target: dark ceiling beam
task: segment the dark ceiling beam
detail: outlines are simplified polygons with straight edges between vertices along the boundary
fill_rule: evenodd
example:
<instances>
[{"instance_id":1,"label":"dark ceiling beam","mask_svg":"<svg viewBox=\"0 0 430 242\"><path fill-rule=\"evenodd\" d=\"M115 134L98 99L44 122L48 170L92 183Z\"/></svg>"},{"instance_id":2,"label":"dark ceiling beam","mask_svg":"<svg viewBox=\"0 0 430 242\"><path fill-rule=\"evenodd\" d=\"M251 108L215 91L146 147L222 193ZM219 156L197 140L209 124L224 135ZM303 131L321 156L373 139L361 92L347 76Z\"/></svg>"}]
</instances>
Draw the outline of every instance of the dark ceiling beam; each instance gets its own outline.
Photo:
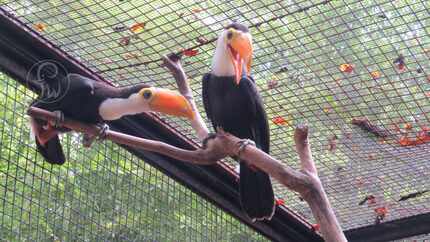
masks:
<instances>
[{"instance_id":1,"label":"dark ceiling beam","mask_svg":"<svg viewBox=\"0 0 430 242\"><path fill-rule=\"evenodd\" d=\"M162 155L133 148L125 147L129 151L206 199L273 241L291 242L300 241L322 241L321 237L313 231L309 225L302 219L287 209L278 207L272 220L268 222L259 222L253 223L243 214L238 197L238 188L235 176L222 165L203 166L191 165ZM99 81L109 82L90 70L81 63L29 28L13 16L0 7L0 70L11 76L17 81L34 91L38 92L38 86L27 79L27 75L31 67L38 62L44 60L52 60L62 64L69 73L77 73ZM195 145L167 126L148 114L143 114L132 117L128 117L109 123L112 129L121 132L145 138L162 141L186 149L195 149Z\"/></svg>"},{"instance_id":2,"label":"dark ceiling beam","mask_svg":"<svg viewBox=\"0 0 430 242\"><path fill-rule=\"evenodd\" d=\"M380 242L391 241L410 237L430 233L430 213L418 215L382 223L377 225L373 225L367 226L345 231L345 234L349 242Z\"/></svg>"}]
</instances>

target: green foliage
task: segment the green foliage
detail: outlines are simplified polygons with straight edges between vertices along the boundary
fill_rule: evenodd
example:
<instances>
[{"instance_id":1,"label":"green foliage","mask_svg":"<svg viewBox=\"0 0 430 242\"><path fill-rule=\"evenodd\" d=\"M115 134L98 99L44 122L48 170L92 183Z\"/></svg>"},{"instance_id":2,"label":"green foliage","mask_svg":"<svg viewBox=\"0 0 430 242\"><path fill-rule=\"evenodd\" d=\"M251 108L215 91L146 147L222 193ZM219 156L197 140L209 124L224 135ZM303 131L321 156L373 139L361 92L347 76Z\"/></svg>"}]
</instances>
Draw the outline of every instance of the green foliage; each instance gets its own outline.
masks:
<instances>
[{"instance_id":1,"label":"green foliage","mask_svg":"<svg viewBox=\"0 0 430 242\"><path fill-rule=\"evenodd\" d=\"M51 166L36 152L33 137L30 138L29 117L24 114L34 95L8 77L0 73L0 194L0 241L146 241L150 242L161 241L238 241L237 238L246 238L246 241L263 241L264 239L249 228L150 166L127 152L122 148L110 142L99 143L88 149L81 147L78 134L63 135L62 141L68 162L62 166Z\"/></svg>"}]
</instances>

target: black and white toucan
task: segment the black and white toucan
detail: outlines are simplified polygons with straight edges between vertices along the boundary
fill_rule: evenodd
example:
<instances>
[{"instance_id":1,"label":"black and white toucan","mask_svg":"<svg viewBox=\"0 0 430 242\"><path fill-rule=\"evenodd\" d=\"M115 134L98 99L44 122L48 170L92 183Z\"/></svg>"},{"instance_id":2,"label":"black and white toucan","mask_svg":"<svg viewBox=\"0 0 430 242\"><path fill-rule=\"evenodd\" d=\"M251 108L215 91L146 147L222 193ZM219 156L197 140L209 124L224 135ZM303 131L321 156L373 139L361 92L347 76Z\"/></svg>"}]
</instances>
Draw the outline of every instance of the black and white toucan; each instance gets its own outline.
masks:
<instances>
[{"instance_id":1,"label":"black and white toucan","mask_svg":"<svg viewBox=\"0 0 430 242\"><path fill-rule=\"evenodd\" d=\"M34 101L31 106L41 108L50 111L56 111L57 113L79 121L91 124L99 124L105 121L114 120L118 119L126 115L132 115L150 111L159 112L170 115L192 118L194 114L190 105L184 97L176 92L166 89L151 87L145 84L138 84L121 88L113 87L107 84L93 80L77 74L69 74L54 85L44 85L44 88L50 88L53 90L43 90L45 95L40 95L39 98ZM53 164L62 164L66 161L58 135L58 133L71 131L65 128L55 127L57 125L39 119L31 118L31 123L38 150L47 161Z\"/></svg>"},{"instance_id":2,"label":"black and white toucan","mask_svg":"<svg viewBox=\"0 0 430 242\"><path fill-rule=\"evenodd\" d=\"M226 131L240 138L253 140L257 147L268 153L270 140L269 126L266 113L255 83L250 74L253 49L252 44L252 37L247 27L241 24L233 23L225 28L218 38L216 48L211 67L211 72L203 75L202 92L205 110L214 127L221 127ZM275 200L270 178L266 173L248 165L240 161L240 193L241 205L248 216L253 220L271 219L275 210Z\"/></svg>"}]
</instances>

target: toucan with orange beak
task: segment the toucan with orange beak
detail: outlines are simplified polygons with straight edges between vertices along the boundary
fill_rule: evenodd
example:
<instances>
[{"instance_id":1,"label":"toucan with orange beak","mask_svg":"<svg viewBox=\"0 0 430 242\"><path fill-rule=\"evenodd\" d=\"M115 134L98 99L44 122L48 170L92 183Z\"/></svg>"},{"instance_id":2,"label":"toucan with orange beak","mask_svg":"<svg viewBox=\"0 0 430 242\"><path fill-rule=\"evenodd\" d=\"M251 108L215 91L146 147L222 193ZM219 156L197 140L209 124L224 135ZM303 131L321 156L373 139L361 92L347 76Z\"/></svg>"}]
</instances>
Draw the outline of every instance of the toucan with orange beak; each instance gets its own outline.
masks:
<instances>
[{"instance_id":1,"label":"toucan with orange beak","mask_svg":"<svg viewBox=\"0 0 430 242\"><path fill-rule=\"evenodd\" d=\"M269 154L270 133L267 117L262 100L259 94L255 82L250 75L253 50L252 45L252 37L247 27L238 23L234 23L227 26L218 37L216 48L211 67L211 72L203 75L202 92L205 110L208 117L211 121L214 128L221 127L226 131L242 139L249 139L255 142L257 147ZM269 176L264 172L248 165L239 159L240 165L240 177L239 184L241 204L248 217L254 221L266 219L270 220L274 213L275 209L274 193Z\"/></svg>"},{"instance_id":2,"label":"toucan with orange beak","mask_svg":"<svg viewBox=\"0 0 430 242\"><path fill-rule=\"evenodd\" d=\"M90 124L101 124L107 121L115 120L127 115L132 115L150 111L159 112L170 115L192 119L194 114L189 103L183 96L176 92L166 89L151 87L145 84L139 84L117 88L104 83L93 80L77 74L68 74L58 82L47 84L43 86L41 95L33 102L31 106L41 108L50 111L55 111L59 116L59 120L65 116L72 119ZM62 164L66 161L59 138L58 134L64 132L71 131L66 128L60 127L54 123L47 122L36 118L31 118L31 123L36 142L37 148L46 161L53 164Z\"/></svg>"}]
</instances>

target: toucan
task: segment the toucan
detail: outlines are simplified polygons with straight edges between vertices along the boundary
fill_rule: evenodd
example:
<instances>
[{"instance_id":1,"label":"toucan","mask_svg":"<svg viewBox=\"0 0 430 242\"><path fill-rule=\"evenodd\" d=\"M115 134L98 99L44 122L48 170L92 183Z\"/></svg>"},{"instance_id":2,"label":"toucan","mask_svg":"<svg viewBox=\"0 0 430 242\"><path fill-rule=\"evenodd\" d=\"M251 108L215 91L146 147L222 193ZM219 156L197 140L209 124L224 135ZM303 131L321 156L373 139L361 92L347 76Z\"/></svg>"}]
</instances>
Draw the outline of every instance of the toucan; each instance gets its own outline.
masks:
<instances>
[{"instance_id":1,"label":"toucan","mask_svg":"<svg viewBox=\"0 0 430 242\"><path fill-rule=\"evenodd\" d=\"M31 106L40 108L60 114L58 118L66 117L90 124L102 124L106 121L115 120L127 115L132 115L150 111L159 112L170 115L192 119L194 114L189 103L183 96L176 92L167 89L152 87L145 84L139 84L123 87L114 87L106 83L94 80L81 75L72 73L66 75L58 81L46 81L41 87L41 93L37 99L32 102ZM50 164L62 164L66 161L59 138L58 133L71 131L68 128L59 127L56 123L49 122L31 117L31 124L35 139L38 151Z\"/></svg>"},{"instance_id":2,"label":"toucan","mask_svg":"<svg viewBox=\"0 0 430 242\"><path fill-rule=\"evenodd\" d=\"M265 152L269 154L270 140L269 126L266 113L254 80L250 75L253 50L252 43L252 37L247 27L238 23L234 23L227 26L218 37L210 73L205 74L202 81L202 93L205 111L214 128L221 127L226 131L242 139L249 139L255 142L256 146ZM252 221L265 219L270 220L275 210L274 192L268 174L254 167L248 165L243 161L238 160L240 164L239 180L240 200L242 208Z\"/></svg>"}]
</instances>

